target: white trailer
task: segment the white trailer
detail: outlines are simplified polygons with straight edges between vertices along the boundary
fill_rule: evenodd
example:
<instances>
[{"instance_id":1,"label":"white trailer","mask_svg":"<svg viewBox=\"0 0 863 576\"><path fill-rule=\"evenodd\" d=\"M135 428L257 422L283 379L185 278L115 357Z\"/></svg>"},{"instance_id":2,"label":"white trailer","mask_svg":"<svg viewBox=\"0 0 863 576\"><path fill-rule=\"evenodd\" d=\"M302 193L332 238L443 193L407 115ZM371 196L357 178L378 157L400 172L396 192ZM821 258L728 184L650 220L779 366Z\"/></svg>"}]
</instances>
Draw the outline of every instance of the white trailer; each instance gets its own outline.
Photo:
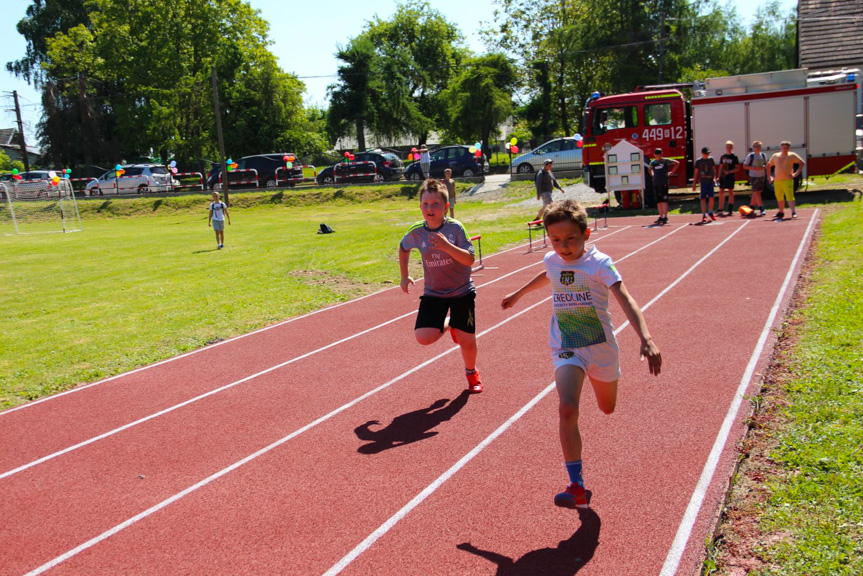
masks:
<instances>
[{"instance_id":1,"label":"white trailer","mask_svg":"<svg viewBox=\"0 0 863 576\"><path fill-rule=\"evenodd\" d=\"M850 83L807 85L808 72L804 69L708 79L704 88L695 92L692 102L692 130L694 138L694 157L705 146L710 148L715 160L723 153L725 141L732 140L735 144L735 153L743 160L753 140L761 140L765 154L778 151L780 142L786 139L792 143L791 150L807 161L804 176L828 175L854 165L856 158L855 118L857 110L858 85Z\"/></svg>"}]
</instances>

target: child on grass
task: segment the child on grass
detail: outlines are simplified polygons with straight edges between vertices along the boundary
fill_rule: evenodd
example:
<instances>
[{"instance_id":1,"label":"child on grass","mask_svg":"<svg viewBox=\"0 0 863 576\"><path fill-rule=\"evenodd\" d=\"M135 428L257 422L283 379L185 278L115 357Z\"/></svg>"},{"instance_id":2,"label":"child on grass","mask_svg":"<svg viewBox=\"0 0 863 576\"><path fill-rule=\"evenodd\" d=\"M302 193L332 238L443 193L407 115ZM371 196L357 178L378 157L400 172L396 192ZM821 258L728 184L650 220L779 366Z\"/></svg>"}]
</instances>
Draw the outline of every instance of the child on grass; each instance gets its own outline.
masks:
<instances>
[{"instance_id":1,"label":"child on grass","mask_svg":"<svg viewBox=\"0 0 863 576\"><path fill-rule=\"evenodd\" d=\"M230 218L226 204L220 201L220 192L213 192L212 197L213 201L210 205L209 209L208 226L212 226L215 232L217 243L217 248L221 250L224 246L224 234L225 218L230 225Z\"/></svg>"},{"instance_id":2,"label":"child on grass","mask_svg":"<svg viewBox=\"0 0 863 576\"><path fill-rule=\"evenodd\" d=\"M415 248L421 252L425 285L415 326L415 338L421 345L429 345L435 342L448 330L461 349L470 393L482 393L483 387L476 365L477 348L475 333L475 288L471 278L472 266L474 262L474 249L461 223L445 216L449 207L447 188L436 179L426 179L420 189L420 205L424 220L413 224L401 241L399 249L399 263L401 275L401 289L408 294L414 281L409 275L408 267L410 251Z\"/></svg>"},{"instance_id":3,"label":"child on grass","mask_svg":"<svg viewBox=\"0 0 863 576\"><path fill-rule=\"evenodd\" d=\"M549 340L559 400L559 434L570 485L553 499L556 506L570 508L588 508L588 502L582 474L582 442L578 425L580 395L586 375L592 385L600 410L608 415L615 410L619 375L619 351L612 327L608 304L608 293L613 294L641 340L640 350L642 357L647 357L650 374L658 375L661 367L661 355L650 335L640 308L628 292L610 257L593 248L586 250L585 243L591 235L586 212L580 204L568 200L552 204L544 218L544 224L553 249L544 258L545 269L514 293L507 295L502 302L502 309L512 308L525 293L552 284L552 313Z\"/></svg>"}]
</instances>

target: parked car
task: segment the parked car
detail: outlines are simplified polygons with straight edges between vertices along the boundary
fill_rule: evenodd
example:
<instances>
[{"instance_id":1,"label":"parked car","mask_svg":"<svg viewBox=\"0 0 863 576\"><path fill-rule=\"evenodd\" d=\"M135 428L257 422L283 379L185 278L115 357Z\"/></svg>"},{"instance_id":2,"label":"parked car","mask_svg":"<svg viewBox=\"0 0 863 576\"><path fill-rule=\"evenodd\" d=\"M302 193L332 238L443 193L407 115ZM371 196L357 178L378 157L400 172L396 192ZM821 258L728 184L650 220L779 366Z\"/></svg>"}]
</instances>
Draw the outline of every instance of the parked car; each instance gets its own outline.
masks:
<instances>
[{"instance_id":1,"label":"parked car","mask_svg":"<svg viewBox=\"0 0 863 576\"><path fill-rule=\"evenodd\" d=\"M445 169L450 168L454 177L472 177L489 171L488 159L483 155L480 159L470 152L470 146L464 145L456 145L439 148L430 153L430 178L443 178ZM422 180L423 176L419 162L414 162L405 171L405 177L410 180L417 181Z\"/></svg>"},{"instance_id":2,"label":"parked car","mask_svg":"<svg viewBox=\"0 0 863 576\"><path fill-rule=\"evenodd\" d=\"M528 174L541 169L545 160L550 159L554 162L553 169L558 170L582 170L582 149L577 146L577 140L573 137L565 137L549 141L528 153L513 158L511 166L515 167L515 171L521 174Z\"/></svg>"},{"instance_id":3,"label":"parked car","mask_svg":"<svg viewBox=\"0 0 863 576\"><path fill-rule=\"evenodd\" d=\"M128 193L171 192L174 188L172 175L164 165L156 164L139 164L135 165L126 165L122 166L125 172L122 177L117 178L113 169L104 173L96 179L88 181L84 189L87 196L96 195Z\"/></svg>"},{"instance_id":4,"label":"parked car","mask_svg":"<svg viewBox=\"0 0 863 576\"><path fill-rule=\"evenodd\" d=\"M303 169L298 157L294 154L289 152L280 152L246 156L236 161L237 165L236 171L231 173L230 182L252 180L254 174L240 171L245 170L255 170L257 174L258 186L272 188L277 186L276 170L278 170L279 185L293 186L296 181L302 181L303 175ZM221 188L220 181L221 165L217 164L211 169L207 179L207 187L212 190ZM297 158L289 171L286 167L285 156ZM283 182L289 179L293 181Z\"/></svg>"},{"instance_id":5,"label":"parked car","mask_svg":"<svg viewBox=\"0 0 863 576\"><path fill-rule=\"evenodd\" d=\"M339 168L339 179L347 176L352 181L371 181L378 182L400 180L405 170L402 161L394 153L378 150L356 153L353 163L349 163L347 169ZM330 166L322 170L317 177L317 183L322 184L334 184L333 171L334 167ZM365 173L369 171L356 162L375 162L375 175L366 177L361 176L350 178L351 173Z\"/></svg>"},{"instance_id":6,"label":"parked car","mask_svg":"<svg viewBox=\"0 0 863 576\"><path fill-rule=\"evenodd\" d=\"M48 170L31 170L30 172L18 172L19 179L14 179L11 173L0 176L0 182L4 182L9 186L15 182L26 183L26 187L18 187L18 197L13 194L13 198L46 198L57 197L56 189L52 187ZM1 188L0 190L0 199L5 199Z\"/></svg>"}]
</instances>

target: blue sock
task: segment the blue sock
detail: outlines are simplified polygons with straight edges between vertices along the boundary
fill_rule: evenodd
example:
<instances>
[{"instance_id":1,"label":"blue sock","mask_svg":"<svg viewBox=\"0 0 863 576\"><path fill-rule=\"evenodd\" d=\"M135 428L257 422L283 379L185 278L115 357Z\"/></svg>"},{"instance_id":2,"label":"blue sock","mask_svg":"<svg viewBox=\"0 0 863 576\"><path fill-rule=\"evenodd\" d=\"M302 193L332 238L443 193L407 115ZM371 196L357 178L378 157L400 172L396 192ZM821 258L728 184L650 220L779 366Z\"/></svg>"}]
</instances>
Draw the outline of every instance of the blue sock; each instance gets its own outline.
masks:
<instances>
[{"instance_id":1,"label":"blue sock","mask_svg":"<svg viewBox=\"0 0 863 576\"><path fill-rule=\"evenodd\" d=\"M571 483L577 483L583 487L584 487L584 482L582 476L582 460L564 462L567 469Z\"/></svg>"}]
</instances>

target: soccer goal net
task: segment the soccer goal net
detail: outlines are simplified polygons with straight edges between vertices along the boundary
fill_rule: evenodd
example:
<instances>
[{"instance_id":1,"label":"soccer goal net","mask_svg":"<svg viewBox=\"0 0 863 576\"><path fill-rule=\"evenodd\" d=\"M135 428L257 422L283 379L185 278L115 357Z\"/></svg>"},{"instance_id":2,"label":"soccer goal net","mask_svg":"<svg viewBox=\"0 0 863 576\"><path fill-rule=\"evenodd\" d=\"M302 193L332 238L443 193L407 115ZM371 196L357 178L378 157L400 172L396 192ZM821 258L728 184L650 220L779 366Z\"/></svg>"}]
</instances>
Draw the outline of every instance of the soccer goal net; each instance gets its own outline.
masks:
<instances>
[{"instance_id":1,"label":"soccer goal net","mask_svg":"<svg viewBox=\"0 0 863 576\"><path fill-rule=\"evenodd\" d=\"M79 210L71 183L65 179L61 179L56 183L47 180L9 181L0 183L0 193L3 197L0 201L0 231L5 234L25 234L82 231L82 225Z\"/></svg>"}]
</instances>

